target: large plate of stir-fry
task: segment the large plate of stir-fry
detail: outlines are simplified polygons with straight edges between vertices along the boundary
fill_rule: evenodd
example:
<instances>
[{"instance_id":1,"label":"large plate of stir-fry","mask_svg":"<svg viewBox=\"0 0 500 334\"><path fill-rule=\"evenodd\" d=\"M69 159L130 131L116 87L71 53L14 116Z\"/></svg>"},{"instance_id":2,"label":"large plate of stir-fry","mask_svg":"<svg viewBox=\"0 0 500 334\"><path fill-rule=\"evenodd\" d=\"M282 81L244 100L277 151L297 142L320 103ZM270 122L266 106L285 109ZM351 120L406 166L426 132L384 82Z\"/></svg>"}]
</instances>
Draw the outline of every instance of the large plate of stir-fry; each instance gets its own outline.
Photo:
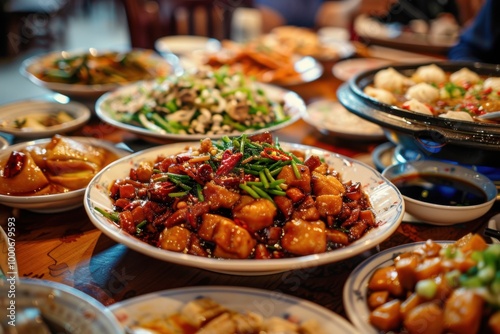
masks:
<instances>
[{"instance_id":1,"label":"large plate of stir-fry","mask_svg":"<svg viewBox=\"0 0 500 334\"><path fill-rule=\"evenodd\" d=\"M61 51L30 57L23 62L20 69L21 74L37 85L68 96L73 98L90 99L95 99L103 94L120 86L143 80L147 80L168 75L172 72L172 66L158 54L151 50L134 49L127 51L101 51L92 48L84 51Z\"/></svg>"},{"instance_id":2,"label":"large plate of stir-fry","mask_svg":"<svg viewBox=\"0 0 500 334\"><path fill-rule=\"evenodd\" d=\"M314 147L280 142L267 133L250 136L226 137L216 140L207 138L199 142L185 142L155 147L123 158L107 167L90 182L84 198L84 206L91 221L110 238L146 255L166 261L218 272L243 275L261 275L315 266L344 260L374 247L391 235L400 224L404 211L404 202L398 189L374 169L356 160Z\"/></svg>"},{"instance_id":3,"label":"large plate of stir-fry","mask_svg":"<svg viewBox=\"0 0 500 334\"><path fill-rule=\"evenodd\" d=\"M149 138L160 139L193 140L202 139L206 137L217 138L227 135L249 134L276 130L289 125L299 119L301 114L306 108L304 101L295 93L277 86L257 82L241 73L232 73L226 68L217 69L203 68L194 71L155 80L143 81L120 88L99 98L96 104L96 113L105 122L117 127Z\"/></svg>"}]
</instances>

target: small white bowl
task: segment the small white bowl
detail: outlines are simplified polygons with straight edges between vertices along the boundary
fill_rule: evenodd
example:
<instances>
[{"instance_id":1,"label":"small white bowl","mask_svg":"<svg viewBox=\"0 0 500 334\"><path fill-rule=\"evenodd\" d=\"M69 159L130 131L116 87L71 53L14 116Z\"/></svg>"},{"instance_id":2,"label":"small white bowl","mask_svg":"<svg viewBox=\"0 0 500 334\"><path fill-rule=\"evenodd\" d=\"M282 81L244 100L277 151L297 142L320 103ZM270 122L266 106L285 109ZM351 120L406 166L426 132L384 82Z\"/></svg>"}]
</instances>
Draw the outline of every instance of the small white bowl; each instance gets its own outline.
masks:
<instances>
[{"instance_id":1,"label":"small white bowl","mask_svg":"<svg viewBox=\"0 0 500 334\"><path fill-rule=\"evenodd\" d=\"M65 332L95 334L99 333L116 334L123 334L123 330L111 311L92 297L81 291L64 284L40 279L21 279L16 281L12 280L0 280L0 294L4 297L0 299L0 306L3 312L2 322L20 321L22 313L30 309L38 310L45 323L49 322L64 328ZM14 333L22 333L20 329Z\"/></svg>"},{"instance_id":2,"label":"small white bowl","mask_svg":"<svg viewBox=\"0 0 500 334\"><path fill-rule=\"evenodd\" d=\"M392 165L386 168L382 173L389 181L396 183L397 178L398 179L420 175L428 175L464 183L479 189L485 195L485 201L479 204L467 205L450 205L436 204L415 199L409 196L399 187L397 188L402 192L405 203L406 213L412 216L413 218L426 223L445 226L468 222L481 217L490 210L496 200L497 194L497 190L495 184L486 176L472 169L450 163L428 160L421 160L419 161L407 162ZM452 186L449 186L446 189L451 192Z\"/></svg>"},{"instance_id":3,"label":"small white bowl","mask_svg":"<svg viewBox=\"0 0 500 334\"><path fill-rule=\"evenodd\" d=\"M65 193L31 196L13 196L0 194L0 204L15 208L24 209L40 213L54 213L66 211L82 206L85 188L69 191ZM98 147L102 147L117 155L118 159L130 153L115 147L112 143L93 138L81 137L69 137L82 142L89 143ZM17 144L0 151L0 161L8 158L12 151L19 150L31 145L37 145L49 143L51 138L41 139Z\"/></svg>"},{"instance_id":4,"label":"small white bowl","mask_svg":"<svg viewBox=\"0 0 500 334\"><path fill-rule=\"evenodd\" d=\"M8 133L20 138L29 138L33 139L49 137L56 134L64 134L75 130L83 126L91 118L91 112L89 108L82 104L77 102L73 102L61 103L56 101L38 100L24 100L10 103L0 107L0 131ZM13 126L14 121L21 118L26 118L33 117L37 115L54 114L61 111L66 112L72 119L72 120L56 125L41 129L27 128L17 128Z\"/></svg>"}]
</instances>

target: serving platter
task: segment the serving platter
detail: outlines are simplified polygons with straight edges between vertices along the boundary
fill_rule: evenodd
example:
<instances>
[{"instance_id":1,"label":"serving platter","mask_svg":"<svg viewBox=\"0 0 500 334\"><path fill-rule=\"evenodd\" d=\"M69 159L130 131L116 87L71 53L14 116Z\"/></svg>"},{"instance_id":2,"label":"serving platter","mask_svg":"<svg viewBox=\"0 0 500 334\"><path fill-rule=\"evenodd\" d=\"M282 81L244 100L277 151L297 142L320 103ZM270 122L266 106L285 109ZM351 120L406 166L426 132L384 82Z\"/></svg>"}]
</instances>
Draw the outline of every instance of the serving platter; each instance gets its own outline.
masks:
<instances>
[{"instance_id":1,"label":"serving platter","mask_svg":"<svg viewBox=\"0 0 500 334\"><path fill-rule=\"evenodd\" d=\"M500 147L500 125L492 123L464 121L441 117L436 117L403 109L395 106L380 102L364 93L364 88L373 83L375 74L382 68L361 72L337 89L337 96L342 105L355 114L385 128L387 138L396 145L400 145L406 149L410 149L432 158L457 162L463 164L481 166L498 166L500 162L495 156ZM500 70L493 65L467 62L439 62L438 66L447 72L454 72L466 68L481 75L500 76ZM392 66L395 70L408 76L419 67L434 64L432 63L418 63Z\"/></svg>"},{"instance_id":2,"label":"serving platter","mask_svg":"<svg viewBox=\"0 0 500 334\"><path fill-rule=\"evenodd\" d=\"M239 275L264 275L336 262L352 257L374 247L391 235L401 223L404 212L404 201L396 187L372 168L356 160L318 148L298 144L280 143L284 150L301 150L308 156L313 154L325 159L326 163L339 172L344 180L360 181L371 202L378 226L368 232L358 240L345 247L323 253L292 258L255 260L249 259L239 259L223 260L192 255L164 250L145 243L126 232L96 211L96 207L108 211L113 211L113 204L109 196L109 186L117 179L129 175L129 169L143 161L152 161L159 155L165 155L176 154L183 151L186 146L198 145L197 143L189 142L160 146L130 155L112 163L95 176L87 188L84 198L84 207L92 223L110 238L148 256L165 261L217 272Z\"/></svg>"},{"instance_id":3,"label":"serving platter","mask_svg":"<svg viewBox=\"0 0 500 334\"><path fill-rule=\"evenodd\" d=\"M36 85L67 96L71 98L85 100L94 100L105 93L123 85L123 83L109 83L91 84L73 83L57 82L40 79L39 76L58 59L72 59L73 57L85 55L94 55L98 56L115 51L91 49L84 50L70 50L50 52L45 54L33 56L23 61L20 68L20 73L29 80ZM162 57L151 50L133 49L130 52L144 58L144 61L150 69L154 76L165 76L172 72L172 66ZM141 80L149 79L149 77L143 77Z\"/></svg>"},{"instance_id":4,"label":"serving platter","mask_svg":"<svg viewBox=\"0 0 500 334\"><path fill-rule=\"evenodd\" d=\"M190 287L166 290L152 293L113 304L109 307L123 327L133 332L130 328L145 322L163 319L170 315L177 313L185 304L201 297L210 298L222 306L238 312L254 312L266 318L273 317L288 318L300 322L311 320L318 323L325 333L354 334L359 333L347 320L325 308L311 302L281 293L277 291L271 291L252 288L225 286L202 286L198 287Z\"/></svg>"},{"instance_id":5,"label":"serving platter","mask_svg":"<svg viewBox=\"0 0 500 334\"><path fill-rule=\"evenodd\" d=\"M141 91L146 94L152 91L155 85L155 81L143 81L120 88L112 92L107 93L98 99L96 103L96 114L103 121L121 129L135 133L143 137L160 141L176 140L181 141L197 140L206 138L208 134L183 134L169 133L160 129L155 130L132 124L123 122L117 119L118 114L113 106L113 100L126 98L136 92ZM297 121L301 116L301 112L306 108L303 100L299 95L291 91L273 85L257 83L256 87L261 88L271 100L276 102L283 101L283 106L289 118L283 122L256 130L249 130L245 133L259 133L268 131L271 132L281 129ZM220 138L228 134L213 134L209 136L213 139ZM236 132L230 135L236 135L241 134L241 132Z\"/></svg>"}]
</instances>

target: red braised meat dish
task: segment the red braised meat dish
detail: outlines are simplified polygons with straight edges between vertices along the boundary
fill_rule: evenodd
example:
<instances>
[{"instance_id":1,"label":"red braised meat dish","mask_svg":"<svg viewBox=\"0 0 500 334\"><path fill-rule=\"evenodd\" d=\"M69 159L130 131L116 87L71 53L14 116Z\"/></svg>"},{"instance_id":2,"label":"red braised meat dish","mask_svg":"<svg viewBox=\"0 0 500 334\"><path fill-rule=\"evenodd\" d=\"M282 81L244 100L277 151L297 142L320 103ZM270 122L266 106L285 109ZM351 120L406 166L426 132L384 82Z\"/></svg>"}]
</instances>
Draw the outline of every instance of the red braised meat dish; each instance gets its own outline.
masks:
<instances>
[{"instance_id":1,"label":"red braised meat dish","mask_svg":"<svg viewBox=\"0 0 500 334\"><path fill-rule=\"evenodd\" d=\"M185 152L170 156L158 156L155 161L141 163L131 169L128 177L116 180L110 187L110 196L114 202L114 212L95 209L129 233L149 244L166 250L213 258L250 259L266 259L294 257L327 252L346 246L360 238L377 224L368 198L359 182L344 179L318 156L306 156L300 151L286 152L269 133L248 136L244 135L233 138L225 137L217 141L203 139L198 148L187 148Z\"/></svg>"}]
</instances>

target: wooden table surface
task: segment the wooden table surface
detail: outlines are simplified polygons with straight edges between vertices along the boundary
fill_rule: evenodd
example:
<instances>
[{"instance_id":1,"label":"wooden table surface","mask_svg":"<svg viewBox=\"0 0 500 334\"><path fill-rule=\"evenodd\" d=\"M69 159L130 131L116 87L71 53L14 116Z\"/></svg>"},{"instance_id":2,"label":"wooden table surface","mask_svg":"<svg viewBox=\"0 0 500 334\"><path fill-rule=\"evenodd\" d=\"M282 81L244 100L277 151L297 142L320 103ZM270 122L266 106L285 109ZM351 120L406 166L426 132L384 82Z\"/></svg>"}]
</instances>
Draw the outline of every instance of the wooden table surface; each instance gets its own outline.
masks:
<instances>
[{"instance_id":1,"label":"wooden table surface","mask_svg":"<svg viewBox=\"0 0 500 334\"><path fill-rule=\"evenodd\" d=\"M253 287L285 293L315 302L345 317L342 296L344 283L351 271L364 259L380 250L401 244L430 239L455 240L470 232L481 233L489 218L500 209L498 202L489 213L477 221L446 227L403 222L394 234L376 248L348 260L321 266L262 276L237 276L217 273L160 261L134 251L113 241L102 233L90 222L83 207L57 214L40 214L0 206L0 224L5 228L9 218L15 218L16 240L15 246L20 278L36 278L64 283L87 293L106 305L151 292L181 287L211 285ZM380 142L359 143L325 136L302 120L276 133L281 141L294 142L316 146L370 162L370 154ZM326 63L325 73L319 80L290 88L301 94L307 103L323 98L336 99L336 89L342 83L331 74L330 67ZM77 134L104 138L118 143L123 140L133 141L135 137L94 119Z\"/></svg>"}]
</instances>

